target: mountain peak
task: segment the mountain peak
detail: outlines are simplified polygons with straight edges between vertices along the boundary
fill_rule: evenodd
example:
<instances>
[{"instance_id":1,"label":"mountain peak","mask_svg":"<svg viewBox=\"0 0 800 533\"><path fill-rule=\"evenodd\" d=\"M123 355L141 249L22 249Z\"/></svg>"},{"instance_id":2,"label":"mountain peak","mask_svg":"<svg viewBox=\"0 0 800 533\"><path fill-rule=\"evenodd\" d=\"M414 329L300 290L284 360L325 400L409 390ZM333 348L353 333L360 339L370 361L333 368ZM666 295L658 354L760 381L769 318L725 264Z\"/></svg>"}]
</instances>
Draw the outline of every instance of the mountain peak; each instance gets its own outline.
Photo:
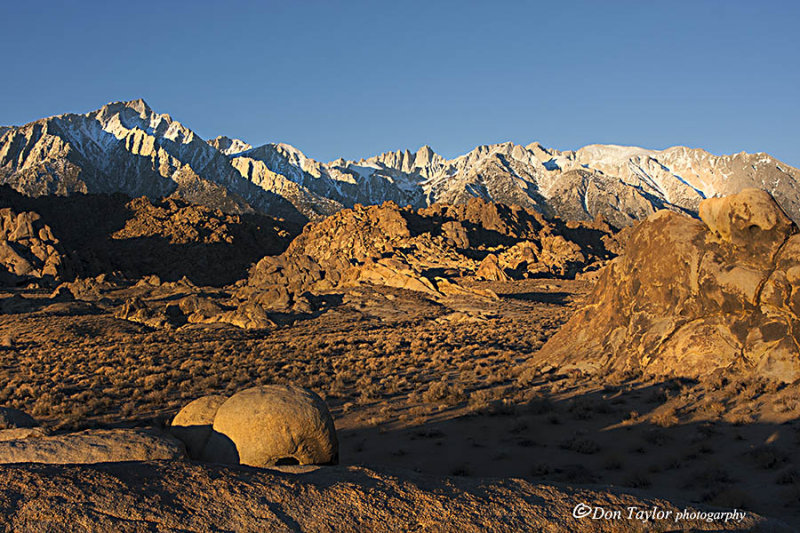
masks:
<instances>
[{"instance_id":1,"label":"mountain peak","mask_svg":"<svg viewBox=\"0 0 800 533\"><path fill-rule=\"evenodd\" d=\"M133 99L135 100L111 102L102 107L108 110L120 110L124 108L131 109L141 116L153 114L153 111L143 98Z\"/></svg>"},{"instance_id":2,"label":"mountain peak","mask_svg":"<svg viewBox=\"0 0 800 533\"><path fill-rule=\"evenodd\" d=\"M226 155L236 154L253 148L251 145L239 139L225 136L219 136L206 142L210 145L222 153Z\"/></svg>"},{"instance_id":3,"label":"mountain peak","mask_svg":"<svg viewBox=\"0 0 800 533\"><path fill-rule=\"evenodd\" d=\"M141 115L146 114L150 114L153 112L149 105L141 98L124 102L125 107L131 108L136 111Z\"/></svg>"}]
</instances>

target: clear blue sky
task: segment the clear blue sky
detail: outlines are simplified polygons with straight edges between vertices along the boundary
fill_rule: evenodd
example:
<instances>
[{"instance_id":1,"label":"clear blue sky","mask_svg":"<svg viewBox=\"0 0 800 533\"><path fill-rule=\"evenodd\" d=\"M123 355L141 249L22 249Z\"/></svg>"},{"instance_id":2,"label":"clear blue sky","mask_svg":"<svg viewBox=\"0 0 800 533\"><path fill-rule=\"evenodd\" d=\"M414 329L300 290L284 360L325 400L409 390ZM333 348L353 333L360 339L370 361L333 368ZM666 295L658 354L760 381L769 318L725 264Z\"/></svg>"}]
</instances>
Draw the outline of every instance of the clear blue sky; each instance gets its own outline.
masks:
<instances>
[{"instance_id":1,"label":"clear blue sky","mask_svg":"<svg viewBox=\"0 0 800 533\"><path fill-rule=\"evenodd\" d=\"M445 156L455 156L479 145L509 140L525 144L535 140L563 150L593 143L635 144L656 149L678 144L705 148L712 152L764 151L800 167L800 2L756 1L426 2L371 2L101 1L71 2L4 1L0 6L1 81L0 86L0 124L18 124L62 112L86 112L111 101L143 97L156 111L169 113L207 139L223 133L256 144L287 141L316 159L353 158L428 144Z\"/></svg>"}]
</instances>

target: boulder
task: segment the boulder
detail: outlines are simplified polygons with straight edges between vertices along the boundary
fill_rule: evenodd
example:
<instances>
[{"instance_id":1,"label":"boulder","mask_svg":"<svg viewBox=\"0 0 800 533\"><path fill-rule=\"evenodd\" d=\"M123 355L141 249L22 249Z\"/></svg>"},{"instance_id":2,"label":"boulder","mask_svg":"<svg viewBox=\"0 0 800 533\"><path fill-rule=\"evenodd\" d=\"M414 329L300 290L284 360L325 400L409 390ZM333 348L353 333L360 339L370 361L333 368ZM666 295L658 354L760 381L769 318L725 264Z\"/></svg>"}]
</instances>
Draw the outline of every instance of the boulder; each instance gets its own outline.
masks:
<instances>
[{"instance_id":1,"label":"boulder","mask_svg":"<svg viewBox=\"0 0 800 533\"><path fill-rule=\"evenodd\" d=\"M206 461L230 464L241 464L253 466L272 466L290 464L336 464L338 460L338 442L332 418L324 401L311 391L293 386L267 385L247 389L232 396L219 407L214 418L213 431L207 442L203 455Z\"/></svg>"},{"instance_id":2,"label":"boulder","mask_svg":"<svg viewBox=\"0 0 800 533\"><path fill-rule=\"evenodd\" d=\"M128 298L115 312L114 317L132 322L140 323L151 328L171 328L179 326L186 322L186 318L182 311L179 303L169 302L166 305L161 302L148 302L138 297Z\"/></svg>"},{"instance_id":3,"label":"boulder","mask_svg":"<svg viewBox=\"0 0 800 533\"><path fill-rule=\"evenodd\" d=\"M276 324L270 318L263 306L255 302L249 301L245 301L232 311L225 312L217 316L212 320L233 325L243 329L264 329L274 327Z\"/></svg>"},{"instance_id":4,"label":"boulder","mask_svg":"<svg viewBox=\"0 0 800 533\"><path fill-rule=\"evenodd\" d=\"M710 231L726 242L740 248L749 249L750 253L774 253L776 247L782 245L794 224L767 192L759 189L746 189L732 196L707 199L700 204L699 215Z\"/></svg>"},{"instance_id":5,"label":"boulder","mask_svg":"<svg viewBox=\"0 0 800 533\"><path fill-rule=\"evenodd\" d=\"M511 279L499 265L498 258L495 254L488 254L480 264L475 274L477 278L489 281L510 281Z\"/></svg>"},{"instance_id":6,"label":"boulder","mask_svg":"<svg viewBox=\"0 0 800 533\"><path fill-rule=\"evenodd\" d=\"M184 443L191 459L200 459L204 448L212 431L213 422L218 409L228 398L221 395L209 395L194 400L181 409L173 420L170 429L170 433Z\"/></svg>"},{"instance_id":7,"label":"boulder","mask_svg":"<svg viewBox=\"0 0 800 533\"><path fill-rule=\"evenodd\" d=\"M388 258L377 261L368 260L362 265L351 268L341 282L344 286L361 283L369 283L375 285L382 285L426 293L436 296L440 295L433 283L410 265L401 259Z\"/></svg>"},{"instance_id":8,"label":"boulder","mask_svg":"<svg viewBox=\"0 0 800 533\"><path fill-rule=\"evenodd\" d=\"M33 428L39 426L38 422L33 417L22 411L14 408L6 407L0 407L0 430L14 429L19 428Z\"/></svg>"},{"instance_id":9,"label":"boulder","mask_svg":"<svg viewBox=\"0 0 800 533\"><path fill-rule=\"evenodd\" d=\"M113 429L111 430L91 430L63 435L0 441L0 464L21 463L78 464L131 461L149 461L182 459L187 457L182 443L171 436L151 430L141 429Z\"/></svg>"}]
</instances>

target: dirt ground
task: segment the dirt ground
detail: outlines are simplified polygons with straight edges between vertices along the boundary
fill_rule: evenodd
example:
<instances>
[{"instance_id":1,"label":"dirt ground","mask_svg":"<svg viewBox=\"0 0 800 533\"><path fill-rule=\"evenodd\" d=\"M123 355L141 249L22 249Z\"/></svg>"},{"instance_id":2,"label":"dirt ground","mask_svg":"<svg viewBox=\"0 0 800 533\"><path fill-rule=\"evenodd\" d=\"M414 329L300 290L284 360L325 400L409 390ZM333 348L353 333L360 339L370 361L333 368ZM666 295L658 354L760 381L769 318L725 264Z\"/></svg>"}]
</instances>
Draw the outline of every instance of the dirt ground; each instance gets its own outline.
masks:
<instances>
[{"instance_id":1,"label":"dirt ground","mask_svg":"<svg viewBox=\"0 0 800 533\"><path fill-rule=\"evenodd\" d=\"M521 369L591 291L592 282L537 279L511 282L474 282L474 286L496 291L500 300L465 297L436 303L408 290L366 286L328 295L329 304L316 314L271 316L277 327L266 330L244 330L228 325L187 325L173 329L153 328L113 317L115 309L142 288L112 286L85 300L51 300L49 291L24 289L0 293L0 403L29 411L53 431L112 426L165 425L185 403L210 393L230 393L262 383L292 383L313 389L326 399L336 420L343 464L411 469L424 474L469 477L516 477L530 481L625 488L649 495L759 513L800 527L800 393L797 386L781 386L721 373L707 384L678 379L654 380L638 375L585 377L548 372L528 381L520 379ZM190 292L223 301L230 296L224 289L174 288L147 296L172 301Z\"/></svg>"}]
</instances>

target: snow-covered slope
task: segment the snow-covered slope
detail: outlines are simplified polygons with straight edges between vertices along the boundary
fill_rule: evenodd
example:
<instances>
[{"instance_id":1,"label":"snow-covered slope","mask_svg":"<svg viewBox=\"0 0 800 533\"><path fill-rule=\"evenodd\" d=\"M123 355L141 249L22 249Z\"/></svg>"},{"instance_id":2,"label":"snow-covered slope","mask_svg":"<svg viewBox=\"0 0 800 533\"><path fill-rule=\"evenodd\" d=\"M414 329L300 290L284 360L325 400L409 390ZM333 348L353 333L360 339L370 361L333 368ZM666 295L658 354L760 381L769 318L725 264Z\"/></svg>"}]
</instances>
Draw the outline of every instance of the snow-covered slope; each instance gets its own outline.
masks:
<instances>
[{"instance_id":1,"label":"snow-covered slope","mask_svg":"<svg viewBox=\"0 0 800 533\"><path fill-rule=\"evenodd\" d=\"M716 156L702 150L676 146L662 151L611 145L590 145L575 151L557 151L535 143L525 146L508 143L480 146L466 154L448 161L426 145L415 152L395 151L356 161L317 162L287 144L270 144L254 147L238 139L222 137L207 141L168 115L155 113L143 100L111 103L91 113L58 115L22 126L0 128L0 181L27 195L68 194L79 192L120 192L133 196L158 197L176 195L228 211L255 210L296 220L314 220L358 203L375 204L387 201L420 207L436 202L460 203L476 196L493 201L521 205L543 213L575 219L591 219L601 215L616 226L623 226L663 208L693 213L703 198L733 193L750 186L769 190L794 220L800 220L800 171L763 153Z\"/></svg>"},{"instance_id":2,"label":"snow-covered slope","mask_svg":"<svg viewBox=\"0 0 800 533\"><path fill-rule=\"evenodd\" d=\"M119 192L132 196L147 196L153 198L177 195L192 201L234 212L257 210L280 216L302 220L317 217L316 211L301 212L282 196L244 179L234 168L227 156L169 115L155 113L142 99L128 102L114 102L86 114L65 114L39 120L23 126L10 128L0 136L0 181L27 195Z\"/></svg>"}]
</instances>

